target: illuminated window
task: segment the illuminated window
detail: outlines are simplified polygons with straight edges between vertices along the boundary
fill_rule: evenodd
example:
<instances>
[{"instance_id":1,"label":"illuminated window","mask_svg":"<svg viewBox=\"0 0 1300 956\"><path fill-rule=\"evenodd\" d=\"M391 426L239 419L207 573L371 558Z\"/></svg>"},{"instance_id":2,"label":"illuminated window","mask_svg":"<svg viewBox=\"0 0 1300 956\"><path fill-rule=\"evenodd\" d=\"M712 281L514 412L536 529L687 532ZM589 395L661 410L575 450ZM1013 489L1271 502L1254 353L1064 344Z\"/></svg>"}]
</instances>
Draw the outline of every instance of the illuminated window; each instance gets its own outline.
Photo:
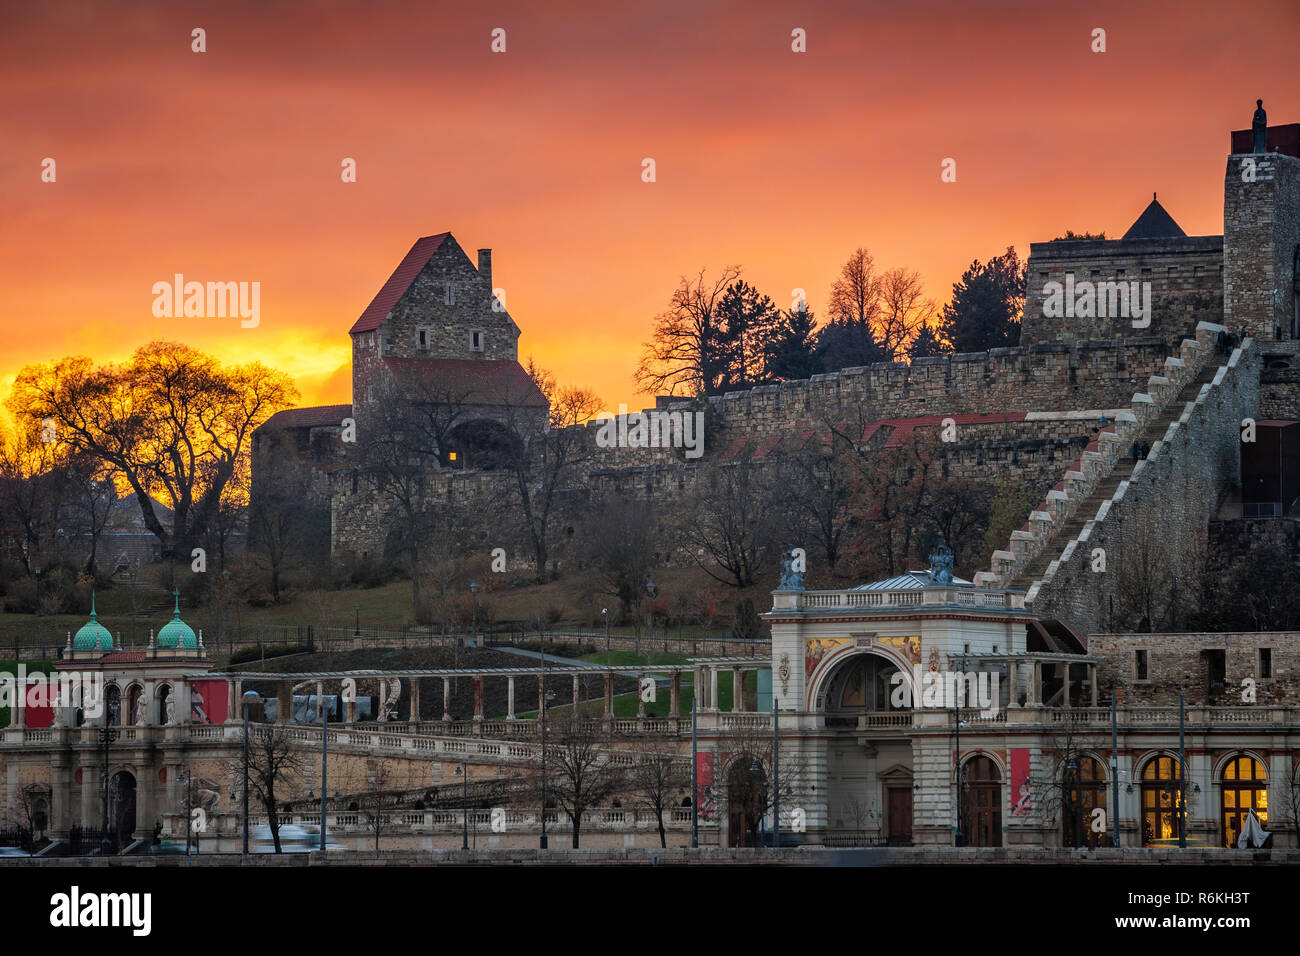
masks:
<instances>
[{"instance_id":1,"label":"illuminated window","mask_svg":"<svg viewBox=\"0 0 1300 956\"><path fill-rule=\"evenodd\" d=\"M1141 780L1142 812L1142 837L1144 846L1155 845L1158 840L1176 840L1179 835L1179 814L1182 807L1181 776L1177 760L1171 757L1161 756L1149 761L1143 769Z\"/></svg>"},{"instance_id":2,"label":"illuminated window","mask_svg":"<svg viewBox=\"0 0 1300 956\"><path fill-rule=\"evenodd\" d=\"M1221 799L1223 847L1235 847L1244 822L1250 811L1254 811L1261 824L1267 824L1268 814L1266 773L1263 764L1248 756L1239 756L1231 759L1224 768Z\"/></svg>"},{"instance_id":3,"label":"illuminated window","mask_svg":"<svg viewBox=\"0 0 1300 956\"><path fill-rule=\"evenodd\" d=\"M1106 809L1106 777L1101 763L1091 756L1075 755L1067 760L1063 769L1062 792L1064 797L1062 810L1064 847L1096 847L1110 844L1111 831L1107 820L1102 816L1103 825L1100 832L1093 832L1094 808Z\"/></svg>"}]
</instances>

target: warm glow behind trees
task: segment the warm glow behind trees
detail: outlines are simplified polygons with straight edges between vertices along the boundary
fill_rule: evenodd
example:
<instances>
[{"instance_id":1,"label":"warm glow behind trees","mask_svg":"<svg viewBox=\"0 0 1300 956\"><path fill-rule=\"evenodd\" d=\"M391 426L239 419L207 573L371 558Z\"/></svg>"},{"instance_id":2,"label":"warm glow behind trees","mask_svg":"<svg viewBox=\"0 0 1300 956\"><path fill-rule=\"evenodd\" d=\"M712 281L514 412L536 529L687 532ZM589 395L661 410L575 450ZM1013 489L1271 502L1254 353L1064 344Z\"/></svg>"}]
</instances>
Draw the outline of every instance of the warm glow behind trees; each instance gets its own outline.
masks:
<instances>
[{"instance_id":1,"label":"warm glow behind trees","mask_svg":"<svg viewBox=\"0 0 1300 956\"><path fill-rule=\"evenodd\" d=\"M182 553L216 522L221 504L246 500L246 493L235 486L247 480L251 433L277 411L289 407L298 394L285 374L256 362L225 368L214 358L185 345L158 341L139 348L128 362L97 367L86 357L67 357L54 363L28 366L18 374L8 406L21 427L42 434L50 429L58 447L97 458L112 470L114 480L134 493L147 528L160 539L163 554ZM154 501L174 510L174 528L165 527Z\"/></svg>"}]
</instances>

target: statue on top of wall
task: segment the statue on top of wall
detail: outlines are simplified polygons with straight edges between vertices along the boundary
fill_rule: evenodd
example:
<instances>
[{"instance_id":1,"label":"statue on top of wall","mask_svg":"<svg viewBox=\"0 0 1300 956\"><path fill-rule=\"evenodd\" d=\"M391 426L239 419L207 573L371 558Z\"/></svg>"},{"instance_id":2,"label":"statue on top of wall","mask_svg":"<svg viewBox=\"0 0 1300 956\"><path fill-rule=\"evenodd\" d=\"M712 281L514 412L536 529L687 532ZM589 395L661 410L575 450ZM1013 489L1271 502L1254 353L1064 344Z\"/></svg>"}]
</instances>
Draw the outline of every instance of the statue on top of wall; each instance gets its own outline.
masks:
<instances>
[{"instance_id":1,"label":"statue on top of wall","mask_svg":"<svg viewBox=\"0 0 1300 956\"><path fill-rule=\"evenodd\" d=\"M783 552L781 563L782 571L778 591L800 591L804 590L802 567L796 571L796 562L799 558L798 549L791 549Z\"/></svg>"},{"instance_id":2,"label":"statue on top of wall","mask_svg":"<svg viewBox=\"0 0 1300 956\"><path fill-rule=\"evenodd\" d=\"M1253 152L1258 154L1267 152L1267 121L1266 112L1262 106L1262 99L1257 99L1257 108L1254 112L1252 122L1253 144Z\"/></svg>"},{"instance_id":3,"label":"statue on top of wall","mask_svg":"<svg viewBox=\"0 0 1300 956\"><path fill-rule=\"evenodd\" d=\"M951 584L953 580L954 553L941 538L930 554L930 572L933 583L944 585Z\"/></svg>"}]
</instances>

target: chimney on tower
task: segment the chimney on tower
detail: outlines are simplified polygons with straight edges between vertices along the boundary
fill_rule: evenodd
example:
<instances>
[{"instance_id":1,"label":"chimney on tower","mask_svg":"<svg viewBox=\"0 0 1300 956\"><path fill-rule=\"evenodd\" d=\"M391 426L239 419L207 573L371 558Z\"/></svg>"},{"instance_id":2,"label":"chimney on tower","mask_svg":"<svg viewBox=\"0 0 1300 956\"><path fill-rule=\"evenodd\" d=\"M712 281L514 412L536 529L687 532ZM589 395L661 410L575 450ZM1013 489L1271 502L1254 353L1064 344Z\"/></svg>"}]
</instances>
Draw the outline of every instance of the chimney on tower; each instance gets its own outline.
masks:
<instances>
[{"instance_id":1,"label":"chimney on tower","mask_svg":"<svg viewBox=\"0 0 1300 956\"><path fill-rule=\"evenodd\" d=\"M491 249L478 249L478 271L480 275L486 282L490 290L493 287L492 282L492 257Z\"/></svg>"}]
</instances>

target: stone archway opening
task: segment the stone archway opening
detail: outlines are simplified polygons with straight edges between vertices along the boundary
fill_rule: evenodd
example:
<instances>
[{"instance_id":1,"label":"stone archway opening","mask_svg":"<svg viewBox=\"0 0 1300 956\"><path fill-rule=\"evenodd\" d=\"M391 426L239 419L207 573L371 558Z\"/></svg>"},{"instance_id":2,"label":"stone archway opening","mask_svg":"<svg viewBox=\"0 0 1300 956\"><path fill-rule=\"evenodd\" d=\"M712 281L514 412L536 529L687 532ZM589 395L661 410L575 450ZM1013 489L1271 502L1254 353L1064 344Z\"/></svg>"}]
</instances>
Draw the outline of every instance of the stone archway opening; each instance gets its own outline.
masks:
<instances>
[{"instance_id":1,"label":"stone archway opening","mask_svg":"<svg viewBox=\"0 0 1300 956\"><path fill-rule=\"evenodd\" d=\"M760 845L762 826L768 798L768 788L767 775L762 761L756 757L742 755L733 761L727 775L728 823L728 847L756 847Z\"/></svg>"},{"instance_id":2,"label":"stone archway opening","mask_svg":"<svg viewBox=\"0 0 1300 956\"><path fill-rule=\"evenodd\" d=\"M136 828L136 779L132 773L124 770L116 773L111 777L109 800L109 837L120 847L131 841Z\"/></svg>"},{"instance_id":3,"label":"stone archway opening","mask_svg":"<svg viewBox=\"0 0 1300 956\"><path fill-rule=\"evenodd\" d=\"M522 444L516 434L504 425L492 419L475 419L456 426L451 431L441 461L442 467L458 470L471 470L491 471L505 469L518 459Z\"/></svg>"}]
</instances>

